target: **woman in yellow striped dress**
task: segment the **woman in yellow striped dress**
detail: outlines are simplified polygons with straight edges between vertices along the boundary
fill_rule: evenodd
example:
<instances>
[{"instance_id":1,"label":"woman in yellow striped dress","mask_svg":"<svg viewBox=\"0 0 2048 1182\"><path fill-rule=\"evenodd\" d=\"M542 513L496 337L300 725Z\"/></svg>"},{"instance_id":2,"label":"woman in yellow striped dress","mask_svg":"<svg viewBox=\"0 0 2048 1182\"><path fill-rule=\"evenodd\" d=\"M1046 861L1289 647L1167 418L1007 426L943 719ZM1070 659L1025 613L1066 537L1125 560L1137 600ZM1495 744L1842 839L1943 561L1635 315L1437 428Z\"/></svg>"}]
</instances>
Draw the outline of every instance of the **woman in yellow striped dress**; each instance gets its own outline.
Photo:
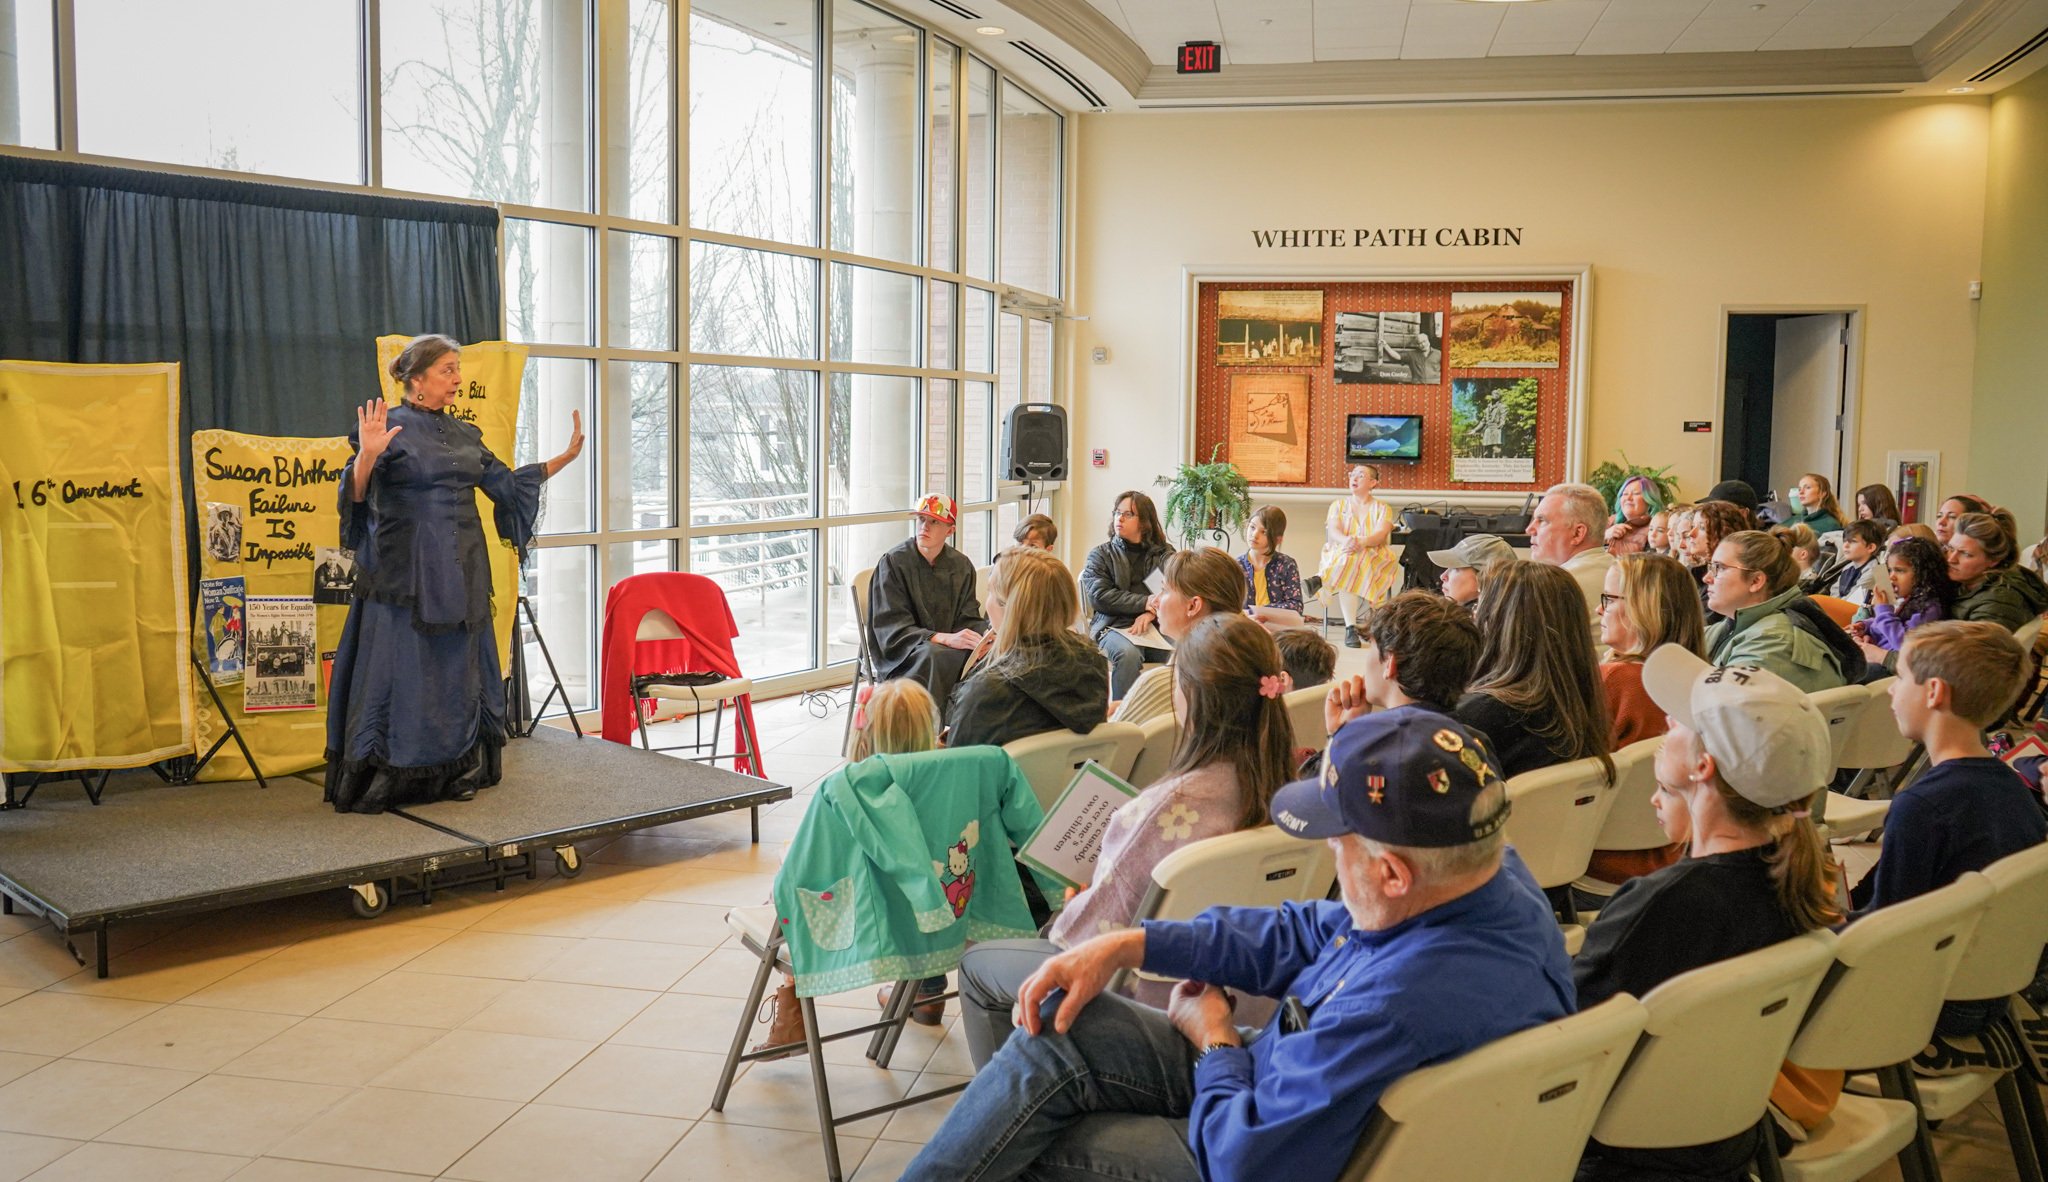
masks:
<instances>
[{"instance_id":1,"label":"woman in yellow striped dress","mask_svg":"<svg viewBox=\"0 0 2048 1182\"><path fill-rule=\"evenodd\" d=\"M1388 543L1397 519L1391 508L1371 495L1381 482L1378 468L1370 464L1354 465L1347 476L1350 495L1332 502L1326 518L1326 538L1318 567L1325 591L1336 593L1346 625L1344 644L1353 649L1361 646L1357 625L1361 598L1370 606L1383 602L1394 593L1400 570Z\"/></svg>"}]
</instances>

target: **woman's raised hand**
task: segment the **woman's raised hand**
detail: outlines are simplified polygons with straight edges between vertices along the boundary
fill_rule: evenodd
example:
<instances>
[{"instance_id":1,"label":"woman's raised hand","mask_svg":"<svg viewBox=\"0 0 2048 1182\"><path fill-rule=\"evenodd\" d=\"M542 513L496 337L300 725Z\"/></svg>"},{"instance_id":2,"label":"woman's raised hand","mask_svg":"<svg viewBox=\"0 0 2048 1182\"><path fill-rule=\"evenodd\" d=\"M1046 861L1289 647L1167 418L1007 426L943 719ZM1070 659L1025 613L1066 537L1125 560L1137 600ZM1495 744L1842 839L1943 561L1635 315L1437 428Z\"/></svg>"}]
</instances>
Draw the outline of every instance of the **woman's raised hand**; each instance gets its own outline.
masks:
<instances>
[{"instance_id":1,"label":"woman's raised hand","mask_svg":"<svg viewBox=\"0 0 2048 1182\"><path fill-rule=\"evenodd\" d=\"M572 410L572 433L568 444L562 452L545 463L546 473L550 478L577 458L584 446L585 437L580 420L580 411Z\"/></svg>"},{"instance_id":2,"label":"woman's raised hand","mask_svg":"<svg viewBox=\"0 0 2048 1182\"><path fill-rule=\"evenodd\" d=\"M373 461L387 448L391 439L403 430L402 426L388 426L388 407L382 398L372 398L357 410L360 451L364 459Z\"/></svg>"}]
</instances>

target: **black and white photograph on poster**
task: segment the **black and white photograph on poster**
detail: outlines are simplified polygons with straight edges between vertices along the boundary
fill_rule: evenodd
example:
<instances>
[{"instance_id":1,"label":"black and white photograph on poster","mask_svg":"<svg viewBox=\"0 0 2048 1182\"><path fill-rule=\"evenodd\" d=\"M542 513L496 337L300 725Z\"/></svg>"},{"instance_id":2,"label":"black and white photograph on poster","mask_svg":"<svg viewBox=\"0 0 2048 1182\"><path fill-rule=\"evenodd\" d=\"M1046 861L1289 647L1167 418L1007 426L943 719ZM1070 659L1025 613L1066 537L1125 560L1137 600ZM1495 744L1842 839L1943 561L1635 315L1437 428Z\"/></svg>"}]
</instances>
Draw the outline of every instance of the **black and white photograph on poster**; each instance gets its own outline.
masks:
<instances>
[{"instance_id":1,"label":"black and white photograph on poster","mask_svg":"<svg viewBox=\"0 0 2048 1182\"><path fill-rule=\"evenodd\" d=\"M1443 313L1437 312L1337 312L1334 321L1334 374L1337 384L1405 384L1440 385L1442 378Z\"/></svg>"},{"instance_id":2,"label":"black and white photograph on poster","mask_svg":"<svg viewBox=\"0 0 2048 1182\"><path fill-rule=\"evenodd\" d=\"M244 670L244 578L236 577L201 579L202 641L208 653L208 673L216 685L232 685L241 682Z\"/></svg>"},{"instance_id":3,"label":"black and white photograph on poster","mask_svg":"<svg viewBox=\"0 0 2048 1182\"><path fill-rule=\"evenodd\" d=\"M244 708L246 712L316 709L321 677L317 654L317 614L311 597L250 596L246 601L247 653L244 686Z\"/></svg>"},{"instance_id":4,"label":"black and white photograph on poster","mask_svg":"<svg viewBox=\"0 0 2048 1182\"><path fill-rule=\"evenodd\" d=\"M316 604L345 605L350 602L355 576L355 563L352 551L340 548L319 547L315 549L313 600Z\"/></svg>"},{"instance_id":5,"label":"black and white photograph on poster","mask_svg":"<svg viewBox=\"0 0 2048 1182\"><path fill-rule=\"evenodd\" d=\"M1322 362L1323 293L1319 290L1229 291L1218 293L1216 365L1320 366Z\"/></svg>"},{"instance_id":6,"label":"black and white photograph on poster","mask_svg":"<svg viewBox=\"0 0 2048 1182\"><path fill-rule=\"evenodd\" d=\"M241 559L242 541L242 511L240 506L231 503L207 502L204 506L203 526L204 532L204 548L207 557L217 563L239 563Z\"/></svg>"},{"instance_id":7,"label":"black and white photograph on poster","mask_svg":"<svg viewBox=\"0 0 2048 1182\"><path fill-rule=\"evenodd\" d=\"M1531 376L1516 379L1452 378L1452 478L1453 482L1520 483L1534 481L1534 456L1540 387L1538 378Z\"/></svg>"}]
</instances>

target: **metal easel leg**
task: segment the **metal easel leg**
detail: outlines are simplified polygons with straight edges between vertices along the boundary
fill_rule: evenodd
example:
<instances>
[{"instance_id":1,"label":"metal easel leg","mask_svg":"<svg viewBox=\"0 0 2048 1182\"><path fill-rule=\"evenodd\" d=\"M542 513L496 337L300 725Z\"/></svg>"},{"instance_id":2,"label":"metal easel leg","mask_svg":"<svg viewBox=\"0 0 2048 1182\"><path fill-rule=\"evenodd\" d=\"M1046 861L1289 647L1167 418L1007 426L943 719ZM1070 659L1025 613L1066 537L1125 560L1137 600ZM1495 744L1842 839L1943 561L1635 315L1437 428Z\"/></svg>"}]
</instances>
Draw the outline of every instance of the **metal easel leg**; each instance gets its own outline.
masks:
<instances>
[{"instance_id":1,"label":"metal easel leg","mask_svg":"<svg viewBox=\"0 0 2048 1182\"><path fill-rule=\"evenodd\" d=\"M530 736L550 701L559 693L577 738L585 737L577 715L570 703L566 690L537 621L537 617L527 597L520 595L515 603L515 626L519 610L524 610L528 627L540 649L553 684L549 694L535 707L532 719L528 720L524 734Z\"/></svg>"}]
</instances>

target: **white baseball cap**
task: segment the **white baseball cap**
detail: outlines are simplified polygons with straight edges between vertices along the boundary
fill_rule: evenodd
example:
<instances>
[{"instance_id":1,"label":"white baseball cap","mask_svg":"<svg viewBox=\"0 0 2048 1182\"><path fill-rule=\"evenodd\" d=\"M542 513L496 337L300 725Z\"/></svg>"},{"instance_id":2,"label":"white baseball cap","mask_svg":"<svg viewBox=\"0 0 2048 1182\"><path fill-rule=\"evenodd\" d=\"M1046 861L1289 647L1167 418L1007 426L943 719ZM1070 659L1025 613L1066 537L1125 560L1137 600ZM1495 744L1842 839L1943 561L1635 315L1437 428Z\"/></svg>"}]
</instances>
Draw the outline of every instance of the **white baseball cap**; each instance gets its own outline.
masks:
<instances>
[{"instance_id":1,"label":"white baseball cap","mask_svg":"<svg viewBox=\"0 0 2048 1182\"><path fill-rule=\"evenodd\" d=\"M1835 775L1827 721L1805 693L1771 672L1751 666L1716 667L1678 645L1664 644L1651 653L1644 665L1642 682L1651 699L1672 718L1699 734L1722 779L1738 794L1762 808L1777 808L1809 798Z\"/></svg>"}]
</instances>

